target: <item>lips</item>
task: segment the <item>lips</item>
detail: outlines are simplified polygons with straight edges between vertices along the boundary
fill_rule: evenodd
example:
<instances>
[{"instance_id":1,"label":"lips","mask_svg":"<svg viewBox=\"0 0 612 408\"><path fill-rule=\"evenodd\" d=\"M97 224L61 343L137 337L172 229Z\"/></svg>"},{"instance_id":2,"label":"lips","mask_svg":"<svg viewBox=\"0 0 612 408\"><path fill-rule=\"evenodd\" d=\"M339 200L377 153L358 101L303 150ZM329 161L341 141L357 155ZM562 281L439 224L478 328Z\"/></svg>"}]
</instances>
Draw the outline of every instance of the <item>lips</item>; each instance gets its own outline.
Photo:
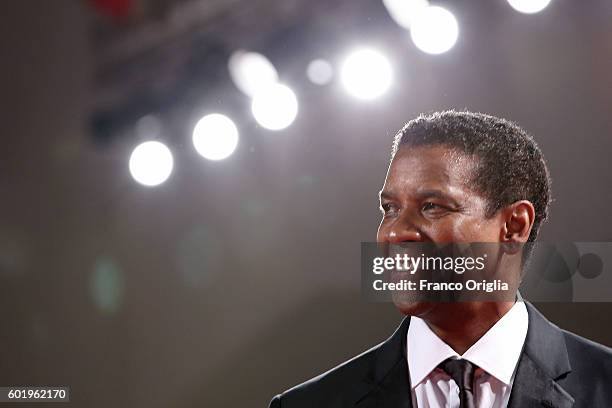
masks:
<instances>
[{"instance_id":1,"label":"lips","mask_svg":"<svg viewBox=\"0 0 612 408\"><path fill-rule=\"evenodd\" d=\"M409 279L414 275L412 275L408 272L403 271L391 270L389 274L389 281L393 283L397 283L403 280Z\"/></svg>"}]
</instances>

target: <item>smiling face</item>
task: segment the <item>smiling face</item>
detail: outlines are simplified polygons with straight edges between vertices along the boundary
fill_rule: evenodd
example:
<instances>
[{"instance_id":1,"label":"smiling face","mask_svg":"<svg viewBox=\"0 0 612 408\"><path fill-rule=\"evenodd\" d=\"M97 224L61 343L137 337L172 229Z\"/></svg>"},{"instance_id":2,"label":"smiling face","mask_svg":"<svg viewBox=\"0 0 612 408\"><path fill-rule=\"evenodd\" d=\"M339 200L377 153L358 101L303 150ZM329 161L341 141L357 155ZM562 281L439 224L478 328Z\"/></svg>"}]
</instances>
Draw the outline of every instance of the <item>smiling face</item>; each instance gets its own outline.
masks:
<instances>
[{"instance_id":1,"label":"smiling face","mask_svg":"<svg viewBox=\"0 0 612 408\"><path fill-rule=\"evenodd\" d=\"M392 161L380 197L380 203L383 217L377 232L377 242L394 244L406 242L457 243L484 242L499 242L503 239L505 220L501 212L487 218L487 199L473 188L473 171L477 163L476 159L443 146L423 146L421 147L400 147ZM396 302L396 306L405 314L421 316L431 310L436 305L420 302Z\"/></svg>"}]
</instances>

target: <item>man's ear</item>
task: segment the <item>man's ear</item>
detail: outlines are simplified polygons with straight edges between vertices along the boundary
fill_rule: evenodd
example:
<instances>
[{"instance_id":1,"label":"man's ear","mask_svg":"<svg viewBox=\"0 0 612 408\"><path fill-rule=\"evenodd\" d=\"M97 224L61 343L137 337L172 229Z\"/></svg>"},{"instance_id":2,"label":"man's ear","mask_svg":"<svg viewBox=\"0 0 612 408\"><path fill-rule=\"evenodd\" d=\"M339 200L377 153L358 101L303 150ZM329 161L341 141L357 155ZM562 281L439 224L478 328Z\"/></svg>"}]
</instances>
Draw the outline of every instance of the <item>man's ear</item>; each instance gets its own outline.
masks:
<instances>
[{"instance_id":1,"label":"man's ear","mask_svg":"<svg viewBox=\"0 0 612 408\"><path fill-rule=\"evenodd\" d=\"M500 241L507 243L523 243L527 242L535 219L535 209L532 203L527 200L521 200L510 205L503 210L503 216L505 221L501 233Z\"/></svg>"}]
</instances>

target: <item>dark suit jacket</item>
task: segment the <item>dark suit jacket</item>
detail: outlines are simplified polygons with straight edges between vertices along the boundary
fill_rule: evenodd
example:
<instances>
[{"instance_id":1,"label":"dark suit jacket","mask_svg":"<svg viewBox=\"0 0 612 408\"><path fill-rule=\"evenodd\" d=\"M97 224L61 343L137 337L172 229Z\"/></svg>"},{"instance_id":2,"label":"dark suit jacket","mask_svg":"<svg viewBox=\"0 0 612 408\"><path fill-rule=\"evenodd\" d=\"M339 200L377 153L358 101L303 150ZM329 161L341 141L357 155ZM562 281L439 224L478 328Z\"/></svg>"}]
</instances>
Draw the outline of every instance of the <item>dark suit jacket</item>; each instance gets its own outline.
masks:
<instances>
[{"instance_id":1,"label":"dark suit jacket","mask_svg":"<svg viewBox=\"0 0 612 408\"><path fill-rule=\"evenodd\" d=\"M528 332L515 377L508 406L514 408L546 407L551 408L587 408L612 407L612 349L603 346L563 330L551 323L526 301L529 318ZM389 339L358 356L323 374L274 397L269 408L332 408L347 407L370 408L376 407L403 408L412 407L406 352L406 333L411 320L407 317Z\"/></svg>"}]
</instances>

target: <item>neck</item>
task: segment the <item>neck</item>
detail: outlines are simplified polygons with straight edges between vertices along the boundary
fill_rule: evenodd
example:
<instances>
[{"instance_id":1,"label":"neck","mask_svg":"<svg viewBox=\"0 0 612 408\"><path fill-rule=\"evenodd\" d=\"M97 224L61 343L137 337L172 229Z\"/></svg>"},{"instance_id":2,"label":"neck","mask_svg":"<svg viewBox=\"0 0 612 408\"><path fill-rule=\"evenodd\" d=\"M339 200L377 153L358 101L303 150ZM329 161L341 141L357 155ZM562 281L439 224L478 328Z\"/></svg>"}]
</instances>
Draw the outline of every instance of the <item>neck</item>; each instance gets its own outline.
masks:
<instances>
[{"instance_id":1,"label":"neck","mask_svg":"<svg viewBox=\"0 0 612 408\"><path fill-rule=\"evenodd\" d=\"M435 334L461 356L475 343L504 315L512 308L515 302L462 302L460 303L440 303L432 311L421 317L425 321Z\"/></svg>"}]
</instances>

